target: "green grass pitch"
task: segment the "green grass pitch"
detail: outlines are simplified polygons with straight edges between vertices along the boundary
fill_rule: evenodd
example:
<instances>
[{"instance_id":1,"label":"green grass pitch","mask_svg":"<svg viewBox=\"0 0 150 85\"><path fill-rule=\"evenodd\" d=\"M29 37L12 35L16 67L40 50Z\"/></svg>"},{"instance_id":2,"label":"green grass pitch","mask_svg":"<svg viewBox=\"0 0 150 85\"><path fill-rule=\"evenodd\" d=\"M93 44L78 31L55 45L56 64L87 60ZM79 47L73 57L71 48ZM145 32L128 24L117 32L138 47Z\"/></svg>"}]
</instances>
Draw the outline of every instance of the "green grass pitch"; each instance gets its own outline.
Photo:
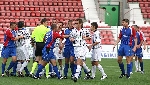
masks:
<instances>
[{"instance_id":1,"label":"green grass pitch","mask_svg":"<svg viewBox=\"0 0 150 85\"><path fill-rule=\"evenodd\" d=\"M145 74L142 74L134 72L135 71L135 67L134 66L133 73L134 74L132 74L130 79L126 79L125 77L121 79L118 78L120 75L121 74L118 66L117 61L116 59L102 59L101 64L102 65L104 69L106 74L108 75L108 79L102 80L102 81L100 80L101 74L97 69L96 74L96 78L92 80L84 80L85 75L82 70L82 76L79 80L78 78L78 82L74 83L70 78L70 68L69 71L69 76L68 76L69 78L65 80L58 80L57 78L53 78L47 79L44 77L42 79L38 80L33 79L29 77L22 77L24 78L16 77L0 77L0 85L150 85L150 77L149 60L143 60L144 62L144 66ZM88 67L90 67L91 69L90 59L87 59L86 64L87 62ZM32 62L30 62L28 66L29 70L31 70L32 64ZM124 63L126 67L126 63L124 59ZM10 60L10 58L7 64L8 65ZM1 69L0 71L1 73Z\"/></svg>"}]
</instances>

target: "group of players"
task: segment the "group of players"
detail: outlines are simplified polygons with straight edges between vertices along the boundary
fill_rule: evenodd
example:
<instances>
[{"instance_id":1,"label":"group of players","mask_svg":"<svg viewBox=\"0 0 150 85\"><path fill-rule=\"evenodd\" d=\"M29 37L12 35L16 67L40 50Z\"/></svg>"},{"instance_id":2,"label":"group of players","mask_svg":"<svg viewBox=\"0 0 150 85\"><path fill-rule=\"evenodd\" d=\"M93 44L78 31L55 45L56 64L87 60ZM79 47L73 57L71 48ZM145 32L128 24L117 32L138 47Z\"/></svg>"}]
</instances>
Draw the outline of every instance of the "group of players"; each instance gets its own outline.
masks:
<instances>
[{"instance_id":1,"label":"group of players","mask_svg":"<svg viewBox=\"0 0 150 85\"><path fill-rule=\"evenodd\" d=\"M4 44L1 55L3 59L2 64L2 75L3 77L5 72L7 76L12 75L16 75L16 71L17 72L19 77L20 77L24 76L22 71L25 70L26 73L25 76L30 76L34 78L35 79L39 79L45 73L46 78L52 77L55 75L60 79L67 79L68 77L68 71L69 65L70 63L71 73L71 77L75 83L79 77L80 78L82 66L86 75L85 79L93 79L95 78L96 66L102 74L101 80L102 80L108 77L107 76L103 68L99 63L100 60L101 62L101 38L99 30L97 30L98 26L97 22L93 22L92 21L90 30L86 29L83 28L83 23L82 19L77 19L74 21L70 20L69 19L67 28L63 29L63 22L58 22L54 19L51 26L47 26L48 20L45 18L41 20L41 24L35 28L31 35L31 44L35 50L35 54L36 58L34 63L33 64L31 72L29 72L27 66L30 60L28 50L28 41L26 40L30 39L30 35L26 30L24 26L24 22L21 21L17 23L17 25L18 29L14 29L16 28L16 23L12 22L10 24L10 28L5 31L4 38ZM123 19L122 22L123 27L120 31L120 33L117 41L114 45L113 50L115 47L119 42L121 39L121 43L120 46L118 50L118 60L119 66L122 72L121 76L118 78L121 78L126 75L127 78L130 78L130 74L132 71L132 61L134 54L138 57L140 64L141 69L141 73L144 73L143 69L142 54L142 49L141 47L145 41L144 35L143 34L140 29L137 25L134 25L132 29L128 26L129 24L129 20L127 19ZM87 67L85 59L86 54L91 51L92 52L91 59L92 68L91 70ZM127 65L127 73L125 73L124 65L122 62L122 57L126 55ZM11 55L12 58L12 62L11 60L10 64L6 70L5 69L6 64L7 60ZM90 45L86 44L86 40L89 40L92 39L92 44ZM62 61L65 57L65 64L63 67ZM34 75L34 71L38 65L38 69L36 73ZM9 69L13 68L13 72L9 73ZM138 71L138 63L136 63L136 67ZM57 61L58 59L58 65L57 63L56 59ZM87 51L84 49L88 49ZM58 70L58 66L59 64L59 68Z\"/></svg>"}]
</instances>

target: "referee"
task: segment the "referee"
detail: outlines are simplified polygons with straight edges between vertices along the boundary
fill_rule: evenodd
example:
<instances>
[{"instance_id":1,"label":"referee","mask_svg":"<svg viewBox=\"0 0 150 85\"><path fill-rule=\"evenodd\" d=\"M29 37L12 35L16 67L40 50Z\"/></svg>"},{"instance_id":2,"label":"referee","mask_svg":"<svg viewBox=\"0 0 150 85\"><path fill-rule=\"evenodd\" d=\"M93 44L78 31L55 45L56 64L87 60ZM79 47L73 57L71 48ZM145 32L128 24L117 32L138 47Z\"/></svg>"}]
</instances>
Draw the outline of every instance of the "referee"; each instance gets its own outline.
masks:
<instances>
[{"instance_id":1,"label":"referee","mask_svg":"<svg viewBox=\"0 0 150 85\"><path fill-rule=\"evenodd\" d=\"M42 50L45 44L44 41L44 37L47 32L51 30L48 28L47 27L47 23L48 23L46 18L45 18L41 20L41 25L37 26L32 33L31 38L32 42L34 39L34 41L32 44L32 46L34 42L37 43L36 44L35 48L36 46L35 53L36 59L34 63L33 64L32 69L30 73L31 78L32 77L36 68L39 63L40 65L40 63L42 59Z\"/></svg>"}]
</instances>

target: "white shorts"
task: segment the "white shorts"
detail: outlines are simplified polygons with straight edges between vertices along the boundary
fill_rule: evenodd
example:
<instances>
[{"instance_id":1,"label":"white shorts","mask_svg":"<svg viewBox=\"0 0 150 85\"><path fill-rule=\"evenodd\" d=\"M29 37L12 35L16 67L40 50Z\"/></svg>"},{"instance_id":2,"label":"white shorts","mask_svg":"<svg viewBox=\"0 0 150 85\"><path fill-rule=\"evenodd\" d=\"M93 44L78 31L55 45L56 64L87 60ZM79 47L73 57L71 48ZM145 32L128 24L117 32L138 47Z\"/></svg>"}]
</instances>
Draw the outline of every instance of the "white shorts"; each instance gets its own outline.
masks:
<instances>
[{"instance_id":1,"label":"white shorts","mask_svg":"<svg viewBox=\"0 0 150 85\"><path fill-rule=\"evenodd\" d=\"M64 59L63 54L63 53L62 51L60 55L59 52L59 47L55 47L54 50L54 54L56 57L56 59Z\"/></svg>"},{"instance_id":2,"label":"white shorts","mask_svg":"<svg viewBox=\"0 0 150 85\"><path fill-rule=\"evenodd\" d=\"M92 53L91 61L101 61L101 48L96 48L98 49L94 49L93 48Z\"/></svg>"},{"instance_id":3,"label":"white shorts","mask_svg":"<svg viewBox=\"0 0 150 85\"><path fill-rule=\"evenodd\" d=\"M17 47L16 50L17 60L30 60L29 54L29 50L26 45L22 45L24 46Z\"/></svg>"},{"instance_id":4,"label":"white shorts","mask_svg":"<svg viewBox=\"0 0 150 85\"><path fill-rule=\"evenodd\" d=\"M85 47L74 47L74 52L76 60L78 58L85 60L85 56L87 52L85 51Z\"/></svg>"}]
</instances>

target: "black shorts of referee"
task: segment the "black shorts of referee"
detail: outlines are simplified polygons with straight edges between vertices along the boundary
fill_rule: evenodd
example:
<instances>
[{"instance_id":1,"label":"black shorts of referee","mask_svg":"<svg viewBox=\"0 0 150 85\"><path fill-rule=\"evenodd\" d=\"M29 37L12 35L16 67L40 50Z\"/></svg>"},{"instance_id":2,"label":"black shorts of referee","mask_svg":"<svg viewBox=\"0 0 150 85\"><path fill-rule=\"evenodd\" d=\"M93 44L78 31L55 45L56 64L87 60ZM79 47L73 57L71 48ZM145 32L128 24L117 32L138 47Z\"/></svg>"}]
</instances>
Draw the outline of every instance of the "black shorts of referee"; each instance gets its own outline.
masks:
<instances>
[{"instance_id":1,"label":"black shorts of referee","mask_svg":"<svg viewBox=\"0 0 150 85\"><path fill-rule=\"evenodd\" d=\"M36 43L35 56L37 57L38 56L42 56L42 51L44 47L45 43L43 42L36 42Z\"/></svg>"}]
</instances>

